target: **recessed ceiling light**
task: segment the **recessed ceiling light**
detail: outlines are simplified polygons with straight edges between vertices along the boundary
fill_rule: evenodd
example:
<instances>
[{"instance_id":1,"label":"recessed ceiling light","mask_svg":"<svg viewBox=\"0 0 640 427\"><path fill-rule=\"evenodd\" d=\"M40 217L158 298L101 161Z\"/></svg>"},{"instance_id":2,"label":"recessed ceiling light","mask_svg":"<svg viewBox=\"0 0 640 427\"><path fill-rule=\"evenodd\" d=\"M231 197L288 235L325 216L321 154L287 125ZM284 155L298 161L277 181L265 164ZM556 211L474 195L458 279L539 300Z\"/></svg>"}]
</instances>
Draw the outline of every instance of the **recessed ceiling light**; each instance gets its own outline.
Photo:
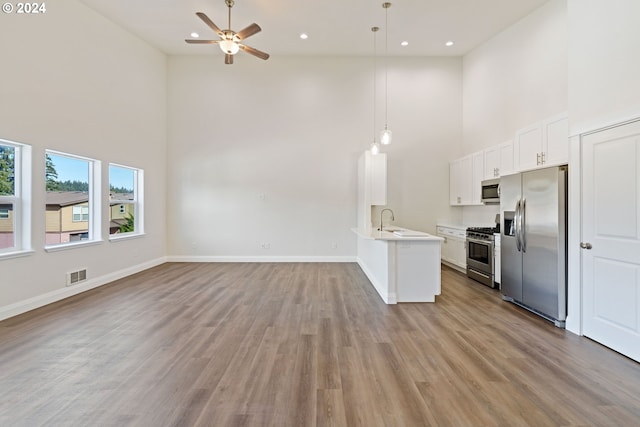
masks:
<instances>
[{"instance_id":1,"label":"recessed ceiling light","mask_svg":"<svg viewBox=\"0 0 640 427\"><path fill-rule=\"evenodd\" d=\"M401 46L406 46L410 43L407 41L402 41L401 44Z\"/></svg>"},{"instance_id":2,"label":"recessed ceiling light","mask_svg":"<svg viewBox=\"0 0 640 427\"><path fill-rule=\"evenodd\" d=\"M306 40L308 37L309 36L305 33L301 33L299 37L300 37L300 39Z\"/></svg>"},{"instance_id":3,"label":"recessed ceiling light","mask_svg":"<svg viewBox=\"0 0 640 427\"><path fill-rule=\"evenodd\" d=\"M454 43L453 41L452 41L448 41L444 44L449 47L455 44Z\"/></svg>"},{"instance_id":4,"label":"recessed ceiling light","mask_svg":"<svg viewBox=\"0 0 640 427\"><path fill-rule=\"evenodd\" d=\"M199 36L199 34L195 32L193 32L189 35L194 38L198 38Z\"/></svg>"}]
</instances>

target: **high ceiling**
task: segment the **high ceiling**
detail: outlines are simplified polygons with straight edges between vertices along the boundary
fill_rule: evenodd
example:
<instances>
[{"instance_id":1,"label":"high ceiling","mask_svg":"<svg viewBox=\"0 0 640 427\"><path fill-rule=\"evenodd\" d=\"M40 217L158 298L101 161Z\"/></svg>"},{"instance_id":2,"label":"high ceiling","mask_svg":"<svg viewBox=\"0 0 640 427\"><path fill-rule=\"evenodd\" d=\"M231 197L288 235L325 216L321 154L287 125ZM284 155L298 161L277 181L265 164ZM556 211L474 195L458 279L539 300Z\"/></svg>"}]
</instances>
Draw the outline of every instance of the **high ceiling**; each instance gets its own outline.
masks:
<instances>
[{"instance_id":1,"label":"high ceiling","mask_svg":"<svg viewBox=\"0 0 640 427\"><path fill-rule=\"evenodd\" d=\"M380 0L236 0L232 13L232 29L237 31L256 21L263 31L245 40L246 44L274 55L370 55L373 51L372 25L382 28L377 35L378 54L384 53L385 37L385 11ZM456 56L464 54L542 5L548 0L391 0L392 5L388 10L388 55L419 56ZM218 38L194 13L203 12L222 29L227 29L228 9L223 0L80 0L86 5L168 54L209 54L213 51L222 54L216 46L188 45L183 41L196 31L205 40ZM302 32L309 34L307 40L299 39ZM456 43L450 47L444 45L449 39ZM407 46L400 46L401 40L410 42Z\"/></svg>"}]
</instances>

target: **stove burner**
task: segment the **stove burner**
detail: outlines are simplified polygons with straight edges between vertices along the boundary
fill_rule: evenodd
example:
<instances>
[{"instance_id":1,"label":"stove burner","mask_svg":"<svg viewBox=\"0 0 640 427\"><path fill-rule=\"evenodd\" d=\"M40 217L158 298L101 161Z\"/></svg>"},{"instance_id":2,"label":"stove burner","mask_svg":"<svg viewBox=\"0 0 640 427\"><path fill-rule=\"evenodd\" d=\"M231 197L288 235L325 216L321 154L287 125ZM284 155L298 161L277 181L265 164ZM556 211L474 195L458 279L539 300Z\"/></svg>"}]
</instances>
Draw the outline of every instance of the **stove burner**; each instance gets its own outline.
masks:
<instances>
[{"instance_id":1,"label":"stove burner","mask_svg":"<svg viewBox=\"0 0 640 427\"><path fill-rule=\"evenodd\" d=\"M498 233L500 230L496 227L468 227L466 231L466 235L468 238L472 238L490 241L494 241L494 233Z\"/></svg>"},{"instance_id":2,"label":"stove burner","mask_svg":"<svg viewBox=\"0 0 640 427\"><path fill-rule=\"evenodd\" d=\"M478 233L491 234L498 233L499 229L496 227L468 227L466 231L469 232L469 231Z\"/></svg>"}]
</instances>

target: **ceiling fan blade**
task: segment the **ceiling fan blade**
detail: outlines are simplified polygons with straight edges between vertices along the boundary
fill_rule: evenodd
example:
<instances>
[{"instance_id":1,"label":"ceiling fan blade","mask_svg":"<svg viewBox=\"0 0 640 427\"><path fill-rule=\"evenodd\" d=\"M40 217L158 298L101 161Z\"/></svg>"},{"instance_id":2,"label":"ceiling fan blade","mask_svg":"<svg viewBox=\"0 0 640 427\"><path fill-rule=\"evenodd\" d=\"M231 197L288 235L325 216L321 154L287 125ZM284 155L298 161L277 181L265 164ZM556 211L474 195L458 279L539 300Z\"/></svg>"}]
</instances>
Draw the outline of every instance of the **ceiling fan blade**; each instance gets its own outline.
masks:
<instances>
[{"instance_id":1,"label":"ceiling fan blade","mask_svg":"<svg viewBox=\"0 0 640 427\"><path fill-rule=\"evenodd\" d=\"M225 54L225 64L233 64L233 55L227 54Z\"/></svg>"},{"instance_id":2,"label":"ceiling fan blade","mask_svg":"<svg viewBox=\"0 0 640 427\"><path fill-rule=\"evenodd\" d=\"M221 37L224 38L224 32L203 13L201 12L197 12L196 15L203 21L216 33Z\"/></svg>"},{"instance_id":3,"label":"ceiling fan blade","mask_svg":"<svg viewBox=\"0 0 640 427\"><path fill-rule=\"evenodd\" d=\"M210 40L190 39L185 39L185 42L191 44L216 44L220 42L220 40Z\"/></svg>"},{"instance_id":4,"label":"ceiling fan blade","mask_svg":"<svg viewBox=\"0 0 640 427\"><path fill-rule=\"evenodd\" d=\"M261 31L261 29L259 25L255 23L252 23L252 24L243 29L236 34L236 37L240 40L242 40L247 38Z\"/></svg>"},{"instance_id":5,"label":"ceiling fan blade","mask_svg":"<svg viewBox=\"0 0 640 427\"><path fill-rule=\"evenodd\" d=\"M246 45L240 44L238 44L239 48L244 51L261 59L266 60L270 57L270 55L257 49L251 47Z\"/></svg>"}]
</instances>

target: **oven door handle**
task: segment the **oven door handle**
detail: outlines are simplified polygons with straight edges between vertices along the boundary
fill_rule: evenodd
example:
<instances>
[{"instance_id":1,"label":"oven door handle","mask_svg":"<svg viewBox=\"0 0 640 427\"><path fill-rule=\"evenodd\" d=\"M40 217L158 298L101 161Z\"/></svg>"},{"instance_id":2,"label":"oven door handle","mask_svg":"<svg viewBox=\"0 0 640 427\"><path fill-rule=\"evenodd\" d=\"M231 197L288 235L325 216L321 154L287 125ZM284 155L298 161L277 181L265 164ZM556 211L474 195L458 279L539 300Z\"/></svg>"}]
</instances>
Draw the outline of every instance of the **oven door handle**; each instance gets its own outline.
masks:
<instances>
[{"instance_id":1,"label":"oven door handle","mask_svg":"<svg viewBox=\"0 0 640 427\"><path fill-rule=\"evenodd\" d=\"M489 240L474 239L474 238L467 237L467 241L470 242L487 245L488 246L493 246L493 243Z\"/></svg>"}]
</instances>

